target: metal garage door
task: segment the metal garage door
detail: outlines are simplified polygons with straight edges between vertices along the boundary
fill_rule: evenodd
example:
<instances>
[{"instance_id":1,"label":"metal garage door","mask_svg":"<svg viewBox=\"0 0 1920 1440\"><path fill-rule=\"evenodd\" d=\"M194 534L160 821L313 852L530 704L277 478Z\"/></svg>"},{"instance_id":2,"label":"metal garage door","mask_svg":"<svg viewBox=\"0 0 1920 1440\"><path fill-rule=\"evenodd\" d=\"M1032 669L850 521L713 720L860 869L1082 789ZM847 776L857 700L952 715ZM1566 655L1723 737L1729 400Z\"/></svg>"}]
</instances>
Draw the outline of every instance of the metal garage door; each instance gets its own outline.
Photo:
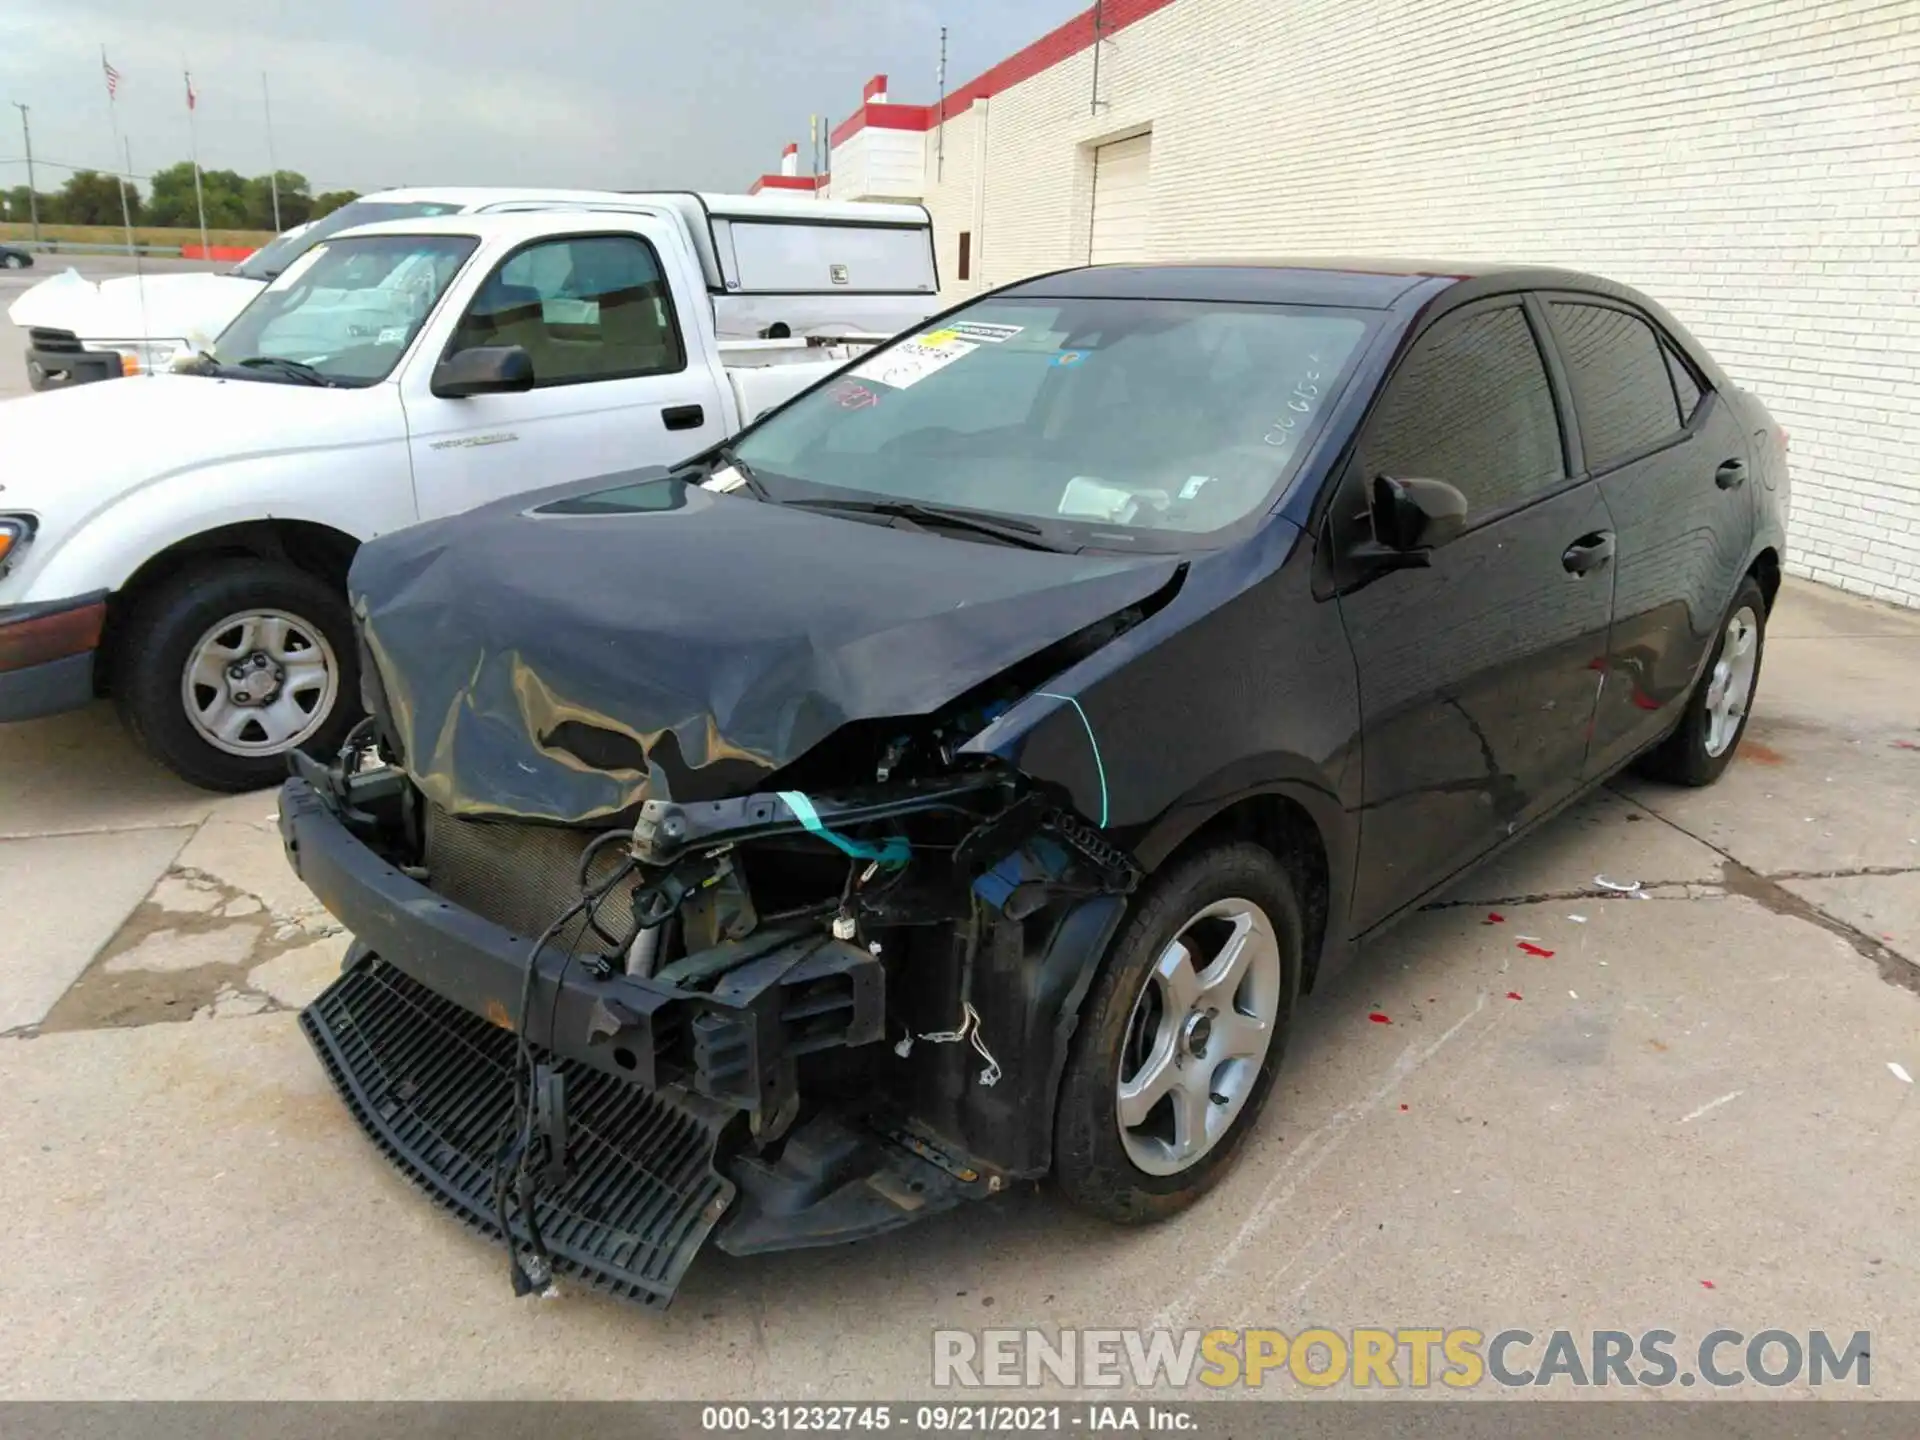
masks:
<instances>
[{"instance_id":1,"label":"metal garage door","mask_svg":"<svg viewBox=\"0 0 1920 1440\"><path fill-rule=\"evenodd\" d=\"M1151 134L1145 134L1104 146L1095 151L1089 263L1109 263L1141 260L1147 258Z\"/></svg>"}]
</instances>

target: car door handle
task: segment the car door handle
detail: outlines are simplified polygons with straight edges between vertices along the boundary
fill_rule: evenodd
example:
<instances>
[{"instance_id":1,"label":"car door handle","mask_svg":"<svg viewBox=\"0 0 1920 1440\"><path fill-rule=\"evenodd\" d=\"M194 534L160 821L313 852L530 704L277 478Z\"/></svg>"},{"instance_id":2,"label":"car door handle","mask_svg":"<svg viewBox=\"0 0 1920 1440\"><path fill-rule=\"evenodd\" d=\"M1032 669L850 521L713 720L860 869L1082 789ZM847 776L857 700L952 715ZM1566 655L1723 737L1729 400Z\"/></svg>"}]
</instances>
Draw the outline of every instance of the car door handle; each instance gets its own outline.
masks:
<instances>
[{"instance_id":1,"label":"car door handle","mask_svg":"<svg viewBox=\"0 0 1920 1440\"><path fill-rule=\"evenodd\" d=\"M665 428L672 430L684 430L701 428L705 422L704 408L699 404L682 405L665 407L661 413Z\"/></svg>"},{"instance_id":2,"label":"car door handle","mask_svg":"<svg viewBox=\"0 0 1920 1440\"><path fill-rule=\"evenodd\" d=\"M1738 458L1730 458L1720 465L1715 474L1715 482L1719 488L1730 489L1738 487L1745 481L1747 473L1745 462Z\"/></svg>"},{"instance_id":3,"label":"car door handle","mask_svg":"<svg viewBox=\"0 0 1920 1440\"><path fill-rule=\"evenodd\" d=\"M1566 549L1562 558L1563 568L1575 575L1582 575L1605 566L1613 559L1615 551L1615 535L1611 532L1595 532L1577 540Z\"/></svg>"}]
</instances>

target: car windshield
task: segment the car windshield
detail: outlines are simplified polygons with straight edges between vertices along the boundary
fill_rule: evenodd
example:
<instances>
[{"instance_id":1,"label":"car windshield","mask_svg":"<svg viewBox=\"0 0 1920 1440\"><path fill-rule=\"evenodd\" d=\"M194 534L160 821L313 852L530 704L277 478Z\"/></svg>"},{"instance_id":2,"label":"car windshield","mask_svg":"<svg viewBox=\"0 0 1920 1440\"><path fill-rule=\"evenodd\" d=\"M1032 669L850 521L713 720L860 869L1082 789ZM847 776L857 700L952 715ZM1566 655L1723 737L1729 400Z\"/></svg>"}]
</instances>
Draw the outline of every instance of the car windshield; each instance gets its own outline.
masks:
<instances>
[{"instance_id":1,"label":"car windshield","mask_svg":"<svg viewBox=\"0 0 1920 1440\"><path fill-rule=\"evenodd\" d=\"M235 267L230 273L243 278L268 282L279 275L295 260L332 235L356 226L390 220L419 218L459 212L463 207L458 203L426 202L353 201L334 210L303 228L282 234Z\"/></svg>"},{"instance_id":2,"label":"car windshield","mask_svg":"<svg viewBox=\"0 0 1920 1440\"><path fill-rule=\"evenodd\" d=\"M349 386L375 383L389 375L478 240L469 236L384 235L346 238L317 246L295 262L254 299L222 333L212 353L221 366L305 371L317 382Z\"/></svg>"},{"instance_id":3,"label":"car windshield","mask_svg":"<svg viewBox=\"0 0 1920 1440\"><path fill-rule=\"evenodd\" d=\"M1095 546L1191 549L1262 513L1296 469L1372 323L1363 312L1280 305L1125 299L996 299L961 310L875 353L749 430L730 453L773 501L822 500L801 487L820 486L851 501L957 507L1009 516Z\"/></svg>"}]
</instances>

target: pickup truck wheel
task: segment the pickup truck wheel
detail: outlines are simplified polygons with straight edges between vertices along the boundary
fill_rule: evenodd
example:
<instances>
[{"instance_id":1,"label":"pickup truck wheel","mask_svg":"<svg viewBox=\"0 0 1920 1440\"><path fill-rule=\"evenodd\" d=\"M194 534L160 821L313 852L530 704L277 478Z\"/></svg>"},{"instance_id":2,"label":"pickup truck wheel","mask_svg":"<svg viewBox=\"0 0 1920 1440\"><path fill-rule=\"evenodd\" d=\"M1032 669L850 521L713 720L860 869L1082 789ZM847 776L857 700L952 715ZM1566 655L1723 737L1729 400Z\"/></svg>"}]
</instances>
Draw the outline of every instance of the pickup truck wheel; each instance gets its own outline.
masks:
<instances>
[{"instance_id":1,"label":"pickup truck wheel","mask_svg":"<svg viewBox=\"0 0 1920 1440\"><path fill-rule=\"evenodd\" d=\"M1055 1122L1054 1178L1073 1204L1118 1223L1161 1220L1189 1206L1216 1183L1231 1164L1265 1103L1279 1065L1301 971L1302 925L1291 882L1278 860L1254 844L1211 846L1154 880L1114 943L1085 1005L1063 1079Z\"/></svg>"},{"instance_id":2,"label":"pickup truck wheel","mask_svg":"<svg viewBox=\"0 0 1920 1440\"><path fill-rule=\"evenodd\" d=\"M322 579L288 565L266 561L241 561L182 573L140 601L121 640L114 687L121 714L153 757L184 778L207 789L235 792L273 786L287 775L287 753L300 748L329 757L358 715L358 677L350 615L345 599Z\"/></svg>"},{"instance_id":3,"label":"pickup truck wheel","mask_svg":"<svg viewBox=\"0 0 1920 1440\"><path fill-rule=\"evenodd\" d=\"M1767 608L1759 584L1750 576L1744 579L1730 606L1712 655L1688 700L1680 722L1671 735L1642 759L1639 769L1648 776L1676 784L1697 787L1714 783L1730 764L1744 732L1757 685L1764 648Z\"/></svg>"}]
</instances>

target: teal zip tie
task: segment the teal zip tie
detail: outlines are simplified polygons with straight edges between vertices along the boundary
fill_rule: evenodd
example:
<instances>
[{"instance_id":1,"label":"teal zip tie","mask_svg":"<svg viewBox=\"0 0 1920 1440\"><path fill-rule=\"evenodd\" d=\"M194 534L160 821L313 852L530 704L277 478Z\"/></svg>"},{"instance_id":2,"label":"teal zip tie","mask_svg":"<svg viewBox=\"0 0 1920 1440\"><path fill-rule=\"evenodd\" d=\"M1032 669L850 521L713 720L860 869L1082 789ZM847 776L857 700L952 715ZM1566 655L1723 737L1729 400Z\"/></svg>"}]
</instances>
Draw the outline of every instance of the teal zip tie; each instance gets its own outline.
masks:
<instances>
[{"instance_id":1,"label":"teal zip tie","mask_svg":"<svg viewBox=\"0 0 1920 1440\"><path fill-rule=\"evenodd\" d=\"M892 836L882 845L876 846L849 839L826 826L821 820L809 797L802 792L777 792L777 797L787 805L809 833L829 843L851 857L868 860L891 867L905 866L910 856L910 846L902 836Z\"/></svg>"},{"instance_id":2,"label":"teal zip tie","mask_svg":"<svg viewBox=\"0 0 1920 1440\"><path fill-rule=\"evenodd\" d=\"M1108 821L1108 786L1100 750L1093 728L1089 719L1077 698L1050 692L1035 692L1042 698L1051 698L1070 704L1078 714L1086 730L1099 778L1101 802L1099 826L1104 829Z\"/></svg>"}]
</instances>

